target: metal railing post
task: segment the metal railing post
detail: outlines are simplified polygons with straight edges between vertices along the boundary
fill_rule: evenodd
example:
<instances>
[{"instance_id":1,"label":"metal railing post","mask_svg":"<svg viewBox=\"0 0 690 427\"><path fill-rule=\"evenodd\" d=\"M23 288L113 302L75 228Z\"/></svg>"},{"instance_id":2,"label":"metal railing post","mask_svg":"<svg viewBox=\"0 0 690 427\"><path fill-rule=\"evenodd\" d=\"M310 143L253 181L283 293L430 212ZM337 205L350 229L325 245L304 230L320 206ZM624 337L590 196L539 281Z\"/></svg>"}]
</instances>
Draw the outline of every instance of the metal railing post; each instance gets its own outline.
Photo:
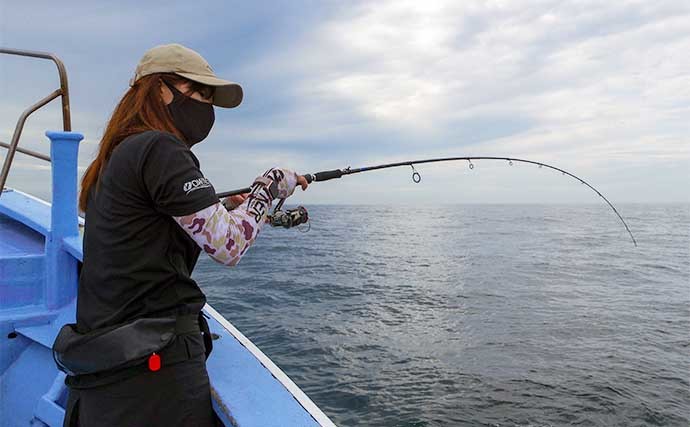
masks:
<instances>
[{"instance_id":1,"label":"metal railing post","mask_svg":"<svg viewBox=\"0 0 690 427\"><path fill-rule=\"evenodd\" d=\"M18 151L41 159L50 161L49 157L27 150L18 148L19 141L26 119L34 112L59 96L61 97L62 104L63 130L66 132L71 131L71 119L69 97L68 83L66 69L63 63L56 55L49 53L4 48L0 48L0 54L6 54L44 59L48 59L54 62L58 71L60 83L60 88L54 91L50 94L25 110L21 114L14 131L12 139L9 144L2 143L0 145L8 149L8 151L0 175L0 197L8 176L10 168L16 151Z\"/></svg>"}]
</instances>

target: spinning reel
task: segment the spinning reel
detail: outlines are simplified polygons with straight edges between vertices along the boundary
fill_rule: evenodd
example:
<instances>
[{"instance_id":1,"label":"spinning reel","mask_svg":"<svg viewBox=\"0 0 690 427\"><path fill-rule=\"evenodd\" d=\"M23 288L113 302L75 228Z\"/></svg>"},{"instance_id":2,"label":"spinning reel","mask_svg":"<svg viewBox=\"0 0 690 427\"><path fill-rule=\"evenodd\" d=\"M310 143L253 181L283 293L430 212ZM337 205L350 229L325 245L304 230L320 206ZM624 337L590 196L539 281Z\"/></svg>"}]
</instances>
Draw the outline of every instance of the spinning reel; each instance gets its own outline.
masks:
<instances>
[{"instance_id":1,"label":"spinning reel","mask_svg":"<svg viewBox=\"0 0 690 427\"><path fill-rule=\"evenodd\" d=\"M281 199L271 214L269 214L268 219L271 226L275 227L292 228L304 224L308 224L309 226L305 231L308 231L310 227L309 216L305 207L299 206L296 208L283 211L281 209L286 199Z\"/></svg>"}]
</instances>

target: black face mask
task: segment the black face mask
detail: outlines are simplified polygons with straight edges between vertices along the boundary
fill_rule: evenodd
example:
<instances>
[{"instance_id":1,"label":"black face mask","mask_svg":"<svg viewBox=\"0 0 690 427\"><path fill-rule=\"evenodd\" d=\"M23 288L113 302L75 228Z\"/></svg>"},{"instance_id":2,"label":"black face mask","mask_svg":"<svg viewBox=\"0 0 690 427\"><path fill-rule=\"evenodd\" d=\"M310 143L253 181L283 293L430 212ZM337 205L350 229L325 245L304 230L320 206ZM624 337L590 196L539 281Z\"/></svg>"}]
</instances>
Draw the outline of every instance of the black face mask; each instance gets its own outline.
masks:
<instances>
[{"instance_id":1,"label":"black face mask","mask_svg":"<svg viewBox=\"0 0 690 427\"><path fill-rule=\"evenodd\" d=\"M185 138L187 143L191 146L205 139L213 126L215 119L214 109L212 104L196 100L185 95L172 85L166 84L173 94L173 100L167 107L172 117L174 125L182 134Z\"/></svg>"}]
</instances>

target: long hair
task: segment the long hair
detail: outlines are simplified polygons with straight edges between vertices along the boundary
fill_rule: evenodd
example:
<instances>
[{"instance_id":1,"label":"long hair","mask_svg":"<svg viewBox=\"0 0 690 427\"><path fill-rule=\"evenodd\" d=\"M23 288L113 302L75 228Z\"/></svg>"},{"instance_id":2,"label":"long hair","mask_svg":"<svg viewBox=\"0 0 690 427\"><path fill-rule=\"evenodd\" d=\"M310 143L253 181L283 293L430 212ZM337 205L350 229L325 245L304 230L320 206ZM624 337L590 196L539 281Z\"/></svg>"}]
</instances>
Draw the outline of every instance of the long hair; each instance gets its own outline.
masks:
<instances>
[{"instance_id":1,"label":"long hair","mask_svg":"<svg viewBox=\"0 0 690 427\"><path fill-rule=\"evenodd\" d=\"M86 170L81 182L81 191L79 199L79 209L85 212L90 189L95 185L97 191L100 178L109 160L114 149L128 136L150 130L156 130L170 133L185 141L184 137L175 126L167 107L161 96L161 86L164 82L172 85L179 82L188 82L192 83L187 93L199 89L197 84L174 74L164 73L156 73L142 77L127 91L114 110L100 142L98 152L95 158Z\"/></svg>"}]
</instances>

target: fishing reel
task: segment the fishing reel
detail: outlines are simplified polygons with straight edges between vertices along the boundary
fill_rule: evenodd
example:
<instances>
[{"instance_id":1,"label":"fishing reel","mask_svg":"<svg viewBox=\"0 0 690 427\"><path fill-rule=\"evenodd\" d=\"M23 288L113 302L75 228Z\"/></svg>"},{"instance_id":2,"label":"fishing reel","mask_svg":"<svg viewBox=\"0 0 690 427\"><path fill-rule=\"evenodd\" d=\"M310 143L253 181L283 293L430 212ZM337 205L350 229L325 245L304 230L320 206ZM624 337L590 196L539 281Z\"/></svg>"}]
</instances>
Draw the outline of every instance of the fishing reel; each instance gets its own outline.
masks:
<instances>
[{"instance_id":1,"label":"fishing reel","mask_svg":"<svg viewBox=\"0 0 690 427\"><path fill-rule=\"evenodd\" d=\"M305 231L309 231L310 226L309 220L309 216L306 208L302 206L284 211L281 209L285 199L282 198L274 210L268 217L270 225L274 227L292 228L304 224L308 224L309 226Z\"/></svg>"}]
</instances>

